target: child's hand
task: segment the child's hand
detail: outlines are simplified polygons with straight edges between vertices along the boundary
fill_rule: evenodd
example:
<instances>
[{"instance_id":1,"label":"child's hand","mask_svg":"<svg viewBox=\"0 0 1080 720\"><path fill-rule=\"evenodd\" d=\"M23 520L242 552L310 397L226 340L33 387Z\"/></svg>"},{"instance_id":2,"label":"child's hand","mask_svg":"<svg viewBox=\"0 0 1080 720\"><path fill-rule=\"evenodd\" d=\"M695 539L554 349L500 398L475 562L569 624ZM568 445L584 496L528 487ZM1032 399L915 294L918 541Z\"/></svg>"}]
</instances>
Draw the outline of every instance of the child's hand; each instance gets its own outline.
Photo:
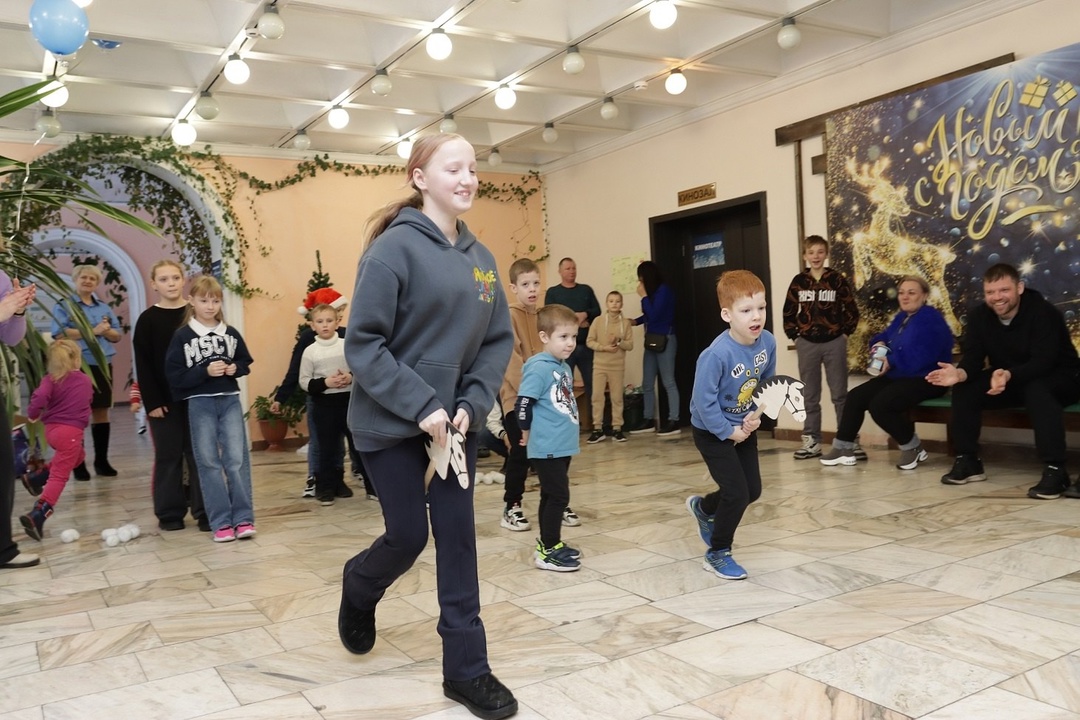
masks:
<instances>
[{"instance_id":1,"label":"child's hand","mask_svg":"<svg viewBox=\"0 0 1080 720\"><path fill-rule=\"evenodd\" d=\"M527 446L530 430L523 430L521 439L519 443L520 446L525 447Z\"/></svg>"},{"instance_id":2,"label":"child's hand","mask_svg":"<svg viewBox=\"0 0 1080 720\"><path fill-rule=\"evenodd\" d=\"M746 416L743 421L742 426L743 430L749 435L755 431L760 427L761 423L760 415L756 416L756 417L751 414Z\"/></svg>"},{"instance_id":3,"label":"child's hand","mask_svg":"<svg viewBox=\"0 0 1080 720\"><path fill-rule=\"evenodd\" d=\"M270 406L270 413L276 415L280 414L281 410L281 404L277 401L273 401Z\"/></svg>"},{"instance_id":4,"label":"child's hand","mask_svg":"<svg viewBox=\"0 0 1080 720\"><path fill-rule=\"evenodd\" d=\"M210 363L207 367L207 372L210 377L220 377L224 375L226 371L226 362L219 360Z\"/></svg>"},{"instance_id":5,"label":"child's hand","mask_svg":"<svg viewBox=\"0 0 1080 720\"><path fill-rule=\"evenodd\" d=\"M751 433L745 429L742 425L735 428L735 429L729 438L736 444L740 443L748 439Z\"/></svg>"},{"instance_id":6,"label":"child's hand","mask_svg":"<svg viewBox=\"0 0 1080 720\"><path fill-rule=\"evenodd\" d=\"M226 363L225 374L231 376L235 375L237 368L236 364L230 363Z\"/></svg>"}]
</instances>

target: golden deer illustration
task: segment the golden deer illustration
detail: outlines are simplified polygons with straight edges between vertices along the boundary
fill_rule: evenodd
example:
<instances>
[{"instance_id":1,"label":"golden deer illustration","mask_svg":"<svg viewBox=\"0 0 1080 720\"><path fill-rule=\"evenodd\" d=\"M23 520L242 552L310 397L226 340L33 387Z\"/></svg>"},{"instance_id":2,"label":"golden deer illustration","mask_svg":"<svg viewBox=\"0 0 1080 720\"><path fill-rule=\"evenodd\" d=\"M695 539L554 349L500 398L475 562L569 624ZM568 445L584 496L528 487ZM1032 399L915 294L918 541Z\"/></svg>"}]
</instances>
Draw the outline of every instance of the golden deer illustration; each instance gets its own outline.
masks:
<instances>
[{"instance_id":1,"label":"golden deer illustration","mask_svg":"<svg viewBox=\"0 0 1080 720\"><path fill-rule=\"evenodd\" d=\"M902 218L911 214L912 209L906 199L907 187L894 187L885 176L890 163L886 157L872 163L856 166L854 159L848 159L845 166L848 174L856 183L866 189L866 195L874 209L868 227L851 235L855 288L861 288L868 280L875 269L894 278L910 274L921 276L930 286L929 303L939 309L955 335L961 331L960 323L954 315L945 280L945 268L957 258L948 246L933 244L907 234L903 227Z\"/></svg>"}]
</instances>

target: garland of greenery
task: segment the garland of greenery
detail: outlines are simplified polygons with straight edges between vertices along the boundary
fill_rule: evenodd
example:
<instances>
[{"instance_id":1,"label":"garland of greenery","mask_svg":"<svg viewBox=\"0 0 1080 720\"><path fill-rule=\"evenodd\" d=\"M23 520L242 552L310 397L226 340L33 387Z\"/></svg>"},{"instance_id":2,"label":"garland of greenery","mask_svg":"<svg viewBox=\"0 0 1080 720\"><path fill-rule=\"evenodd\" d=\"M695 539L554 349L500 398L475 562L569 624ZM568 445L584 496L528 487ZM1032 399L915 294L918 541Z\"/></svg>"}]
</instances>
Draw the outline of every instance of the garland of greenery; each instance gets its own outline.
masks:
<instances>
[{"instance_id":1,"label":"garland of greenery","mask_svg":"<svg viewBox=\"0 0 1080 720\"><path fill-rule=\"evenodd\" d=\"M355 165L333 160L325 154L298 162L291 173L275 181L266 181L239 169L209 148L192 150L160 138L135 138L126 136L94 135L81 137L31 163L39 170L54 170L57 174L44 176L49 189L72 190L71 177L98 182L111 189L118 181L130 198L127 206L133 211L145 212L172 242L176 252L207 272L211 267L210 229L221 239L222 274L229 289L247 298L263 291L247 283L248 253L253 250L266 257L270 249L249 237L235 207L243 196L248 216L260 227L256 197L290 187L323 173L334 172L349 177L374 177L405 172L399 165ZM542 189L540 174L532 170L515 182L496 184L481 180L476 197L525 206L530 198ZM181 192L161 178L144 169L147 165L165 167L205 197L214 199L223 221L220 227L213 218L201 218ZM41 228L61 225L61 208L42 205L22 208L21 222L11 240L29 245L32 234ZM6 228L15 226L9 216L15 209L4 206L0 223ZM547 228L546 205L542 206L545 236ZM536 244L525 249L529 255L537 251ZM518 257L520 248L515 247L514 256Z\"/></svg>"}]
</instances>

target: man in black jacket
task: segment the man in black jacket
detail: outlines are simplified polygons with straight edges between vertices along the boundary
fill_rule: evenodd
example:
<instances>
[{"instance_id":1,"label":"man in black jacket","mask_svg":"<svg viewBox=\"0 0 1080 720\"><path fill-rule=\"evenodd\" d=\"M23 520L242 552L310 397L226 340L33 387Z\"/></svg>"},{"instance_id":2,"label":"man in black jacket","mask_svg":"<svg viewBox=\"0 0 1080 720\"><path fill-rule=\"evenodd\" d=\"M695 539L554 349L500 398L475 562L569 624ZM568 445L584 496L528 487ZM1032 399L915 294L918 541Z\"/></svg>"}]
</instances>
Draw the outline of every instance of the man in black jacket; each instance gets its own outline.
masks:
<instances>
[{"instance_id":1,"label":"man in black jacket","mask_svg":"<svg viewBox=\"0 0 1080 720\"><path fill-rule=\"evenodd\" d=\"M995 264L984 273L984 304L970 310L959 365L943 363L926 377L931 384L953 387L950 429L957 454L952 470L941 478L942 483L958 485L987 479L978 452L982 410L1007 407L1024 407L1028 411L1034 432L1036 449L1044 467L1040 482L1028 490L1028 497L1053 500L1064 494L1080 498L1080 484L1071 488L1065 466L1066 450L1063 407L1080 400L1080 361L1061 312L1036 291L1025 287L1016 269L1006 264Z\"/></svg>"}]
</instances>

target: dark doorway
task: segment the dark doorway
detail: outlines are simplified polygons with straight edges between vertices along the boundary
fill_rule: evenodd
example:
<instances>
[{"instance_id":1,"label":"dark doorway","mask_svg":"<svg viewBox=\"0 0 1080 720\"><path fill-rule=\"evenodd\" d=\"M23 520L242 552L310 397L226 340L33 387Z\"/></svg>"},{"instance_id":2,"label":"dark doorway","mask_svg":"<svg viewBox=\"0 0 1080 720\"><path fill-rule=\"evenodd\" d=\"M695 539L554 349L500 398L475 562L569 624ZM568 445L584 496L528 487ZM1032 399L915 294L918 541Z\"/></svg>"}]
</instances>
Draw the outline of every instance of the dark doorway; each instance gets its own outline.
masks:
<instances>
[{"instance_id":1,"label":"dark doorway","mask_svg":"<svg viewBox=\"0 0 1080 720\"><path fill-rule=\"evenodd\" d=\"M680 418L683 423L689 422L689 406L697 357L728 326L721 318L715 290L716 282L722 272L733 269L748 269L760 277L766 288L766 297L771 297L770 286L765 193L757 193L649 219L652 257L676 293L676 334L678 345L676 360L676 380L680 393ZM659 417L666 417L666 399L662 386L657 382L661 407ZM767 329L772 330L775 309L770 307L766 323Z\"/></svg>"}]
</instances>

